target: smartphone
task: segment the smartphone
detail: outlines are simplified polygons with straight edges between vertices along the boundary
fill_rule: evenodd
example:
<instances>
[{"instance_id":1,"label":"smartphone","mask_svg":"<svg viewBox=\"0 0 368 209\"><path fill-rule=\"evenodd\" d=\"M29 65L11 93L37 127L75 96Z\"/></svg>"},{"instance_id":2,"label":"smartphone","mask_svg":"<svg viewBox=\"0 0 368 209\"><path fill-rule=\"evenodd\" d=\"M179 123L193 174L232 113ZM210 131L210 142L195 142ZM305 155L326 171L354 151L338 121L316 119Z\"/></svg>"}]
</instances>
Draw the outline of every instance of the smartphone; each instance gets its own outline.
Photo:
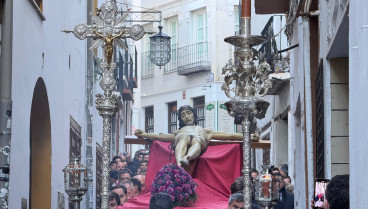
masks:
<instances>
[{"instance_id":1,"label":"smartphone","mask_svg":"<svg viewBox=\"0 0 368 209\"><path fill-rule=\"evenodd\" d=\"M326 202L325 193L327 185L329 181L328 179L321 179L317 178L315 181L314 199L314 208L317 209L321 208L325 208Z\"/></svg>"}]
</instances>

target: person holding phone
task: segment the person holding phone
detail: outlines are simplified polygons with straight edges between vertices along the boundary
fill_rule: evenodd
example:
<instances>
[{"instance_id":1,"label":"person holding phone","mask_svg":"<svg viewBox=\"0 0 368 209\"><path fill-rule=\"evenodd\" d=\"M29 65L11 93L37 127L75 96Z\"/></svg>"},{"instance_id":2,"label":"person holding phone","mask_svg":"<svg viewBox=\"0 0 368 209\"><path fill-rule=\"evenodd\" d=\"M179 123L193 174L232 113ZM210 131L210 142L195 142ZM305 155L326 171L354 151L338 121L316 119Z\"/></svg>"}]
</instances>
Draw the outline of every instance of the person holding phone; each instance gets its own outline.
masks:
<instances>
[{"instance_id":1,"label":"person holding phone","mask_svg":"<svg viewBox=\"0 0 368 209\"><path fill-rule=\"evenodd\" d=\"M286 190L285 185L286 187L286 184L280 172L276 171L274 171L273 174L274 175L280 180L280 199L276 204L274 207L274 209L294 209L294 194Z\"/></svg>"},{"instance_id":2,"label":"person holding phone","mask_svg":"<svg viewBox=\"0 0 368 209\"><path fill-rule=\"evenodd\" d=\"M331 179L331 180L327 185L325 192L326 203L324 208L327 209L349 209L349 174L344 174L346 175L337 175ZM322 208L316 205L318 201L312 200L311 202L312 204L312 208Z\"/></svg>"}]
</instances>

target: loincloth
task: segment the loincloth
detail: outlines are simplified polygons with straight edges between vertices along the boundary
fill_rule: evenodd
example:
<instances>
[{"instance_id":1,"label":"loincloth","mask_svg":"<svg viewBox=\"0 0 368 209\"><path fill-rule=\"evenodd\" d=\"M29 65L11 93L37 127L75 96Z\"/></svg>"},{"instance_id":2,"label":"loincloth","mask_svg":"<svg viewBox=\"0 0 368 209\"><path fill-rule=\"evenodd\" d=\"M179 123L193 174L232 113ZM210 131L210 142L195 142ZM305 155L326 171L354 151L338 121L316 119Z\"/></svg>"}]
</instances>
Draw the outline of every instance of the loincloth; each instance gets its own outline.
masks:
<instances>
[{"instance_id":1,"label":"loincloth","mask_svg":"<svg viewBox=\"0 0 368 209\"><path fill-rule=\"evenodd\" d=\"M178 133L175 138L174 143L175 147L183 138L189 138L189 141L188 146L191 145L193 145L195 143L199 143L201 146L201 154L203 154L207 149L209 143L209 139L206 139L206 137L200 135L196 135L185 133Z\"/></svg>"}]
</instances>

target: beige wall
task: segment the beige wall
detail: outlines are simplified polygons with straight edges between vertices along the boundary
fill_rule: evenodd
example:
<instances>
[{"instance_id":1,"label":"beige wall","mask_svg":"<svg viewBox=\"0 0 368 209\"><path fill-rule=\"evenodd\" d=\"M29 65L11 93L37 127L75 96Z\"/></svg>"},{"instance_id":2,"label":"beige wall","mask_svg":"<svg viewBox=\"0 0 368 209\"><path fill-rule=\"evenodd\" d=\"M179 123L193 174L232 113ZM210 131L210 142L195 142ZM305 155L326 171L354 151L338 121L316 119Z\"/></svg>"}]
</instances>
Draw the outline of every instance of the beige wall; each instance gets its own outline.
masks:
<instances>
[{"instance_id":1,"label":"beige wall","mask_svg":"<svg viewBox=\"0 0 368 209\"><path fill-rule=\"evenodd\" d=\"M330 83L331 87L331 152L331 177L340 174L345 174L349 173L349 75L348 58L340 58L338 59L330 59L331 77Z\"/></svg>"}]
</instances>

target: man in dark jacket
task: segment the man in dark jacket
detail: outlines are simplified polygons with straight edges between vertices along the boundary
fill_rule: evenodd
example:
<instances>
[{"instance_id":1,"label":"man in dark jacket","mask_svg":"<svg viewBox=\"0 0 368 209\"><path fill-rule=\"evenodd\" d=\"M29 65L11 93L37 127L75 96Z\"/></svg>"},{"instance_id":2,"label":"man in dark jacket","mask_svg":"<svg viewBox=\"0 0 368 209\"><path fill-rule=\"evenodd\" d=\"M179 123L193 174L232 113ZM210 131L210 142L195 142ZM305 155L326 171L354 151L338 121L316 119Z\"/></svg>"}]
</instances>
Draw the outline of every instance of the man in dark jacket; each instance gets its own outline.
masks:
<instances>
[{"instance_id":1,"label":"man in dark jacket","mask_svg":"<svg viewBox=\"0 0 368 209\"><path fill-rule=\"evenodd\" d=\"M285 187L286 185L280 173L279 172L275 172L274 175L281 180L280 185L280 200L276 204L274 207L274 209L294 209L294 194L286 190Z\"/></svg>"}]
</instances>

